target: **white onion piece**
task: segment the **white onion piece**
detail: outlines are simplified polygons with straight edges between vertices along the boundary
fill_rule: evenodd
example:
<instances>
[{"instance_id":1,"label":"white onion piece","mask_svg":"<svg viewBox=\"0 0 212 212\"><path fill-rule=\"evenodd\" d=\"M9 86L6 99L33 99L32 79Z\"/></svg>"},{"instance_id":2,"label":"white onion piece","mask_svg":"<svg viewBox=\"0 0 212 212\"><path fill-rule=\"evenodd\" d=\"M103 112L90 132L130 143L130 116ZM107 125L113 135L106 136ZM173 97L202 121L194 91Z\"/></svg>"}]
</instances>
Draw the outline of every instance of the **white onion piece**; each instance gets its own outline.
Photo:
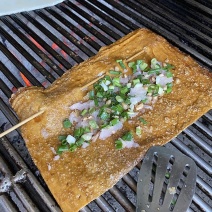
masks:
<instances>
[{"instance_id":1,"label":"white onion piece","mask_svg":"<svg viewBox=\"0 0 212 212\"><path fill-rule=\"evenodd\" d=\"M129 95L133 97L130 98L131 104L133 104L134 105L140 102L140 101L145 99L146 98L147 90L144 89L142 84L140 83L139 83L135 85L135 87L130 89Z\"/></svg>"},{"instance_id":2,"label":"white onion piece","mask_svg":"<svg viewBox=\"0 0 212 212\"><path fill-rule=\"evenodd\" d=\"M82 146L82 148L87 148L89 145L89 143L85 142L84 142Z\"/></svg>"},{"instance_id":3,"label":"white onion piece","mask_svg":"<svg viewBox=\"0 0 212 212\"><path fill-rule=\"evenodd\" d=\"M120 83L122 83L124 85L128 83L129 82L129 78L128 77L124 78L126 77L120 77Z\"/></svg>"},{"instance_id":4,"label":"white onion piece","mask_svg":"<svg viewBox=\"0 0 212 212\"><path fill-rule=\"evenodd\" d=\"M68 135L66 139L66 141L70 144L71 144L75 143L76 139L76 138L71 135Z\"/></svg>"},{"instance_id":5,"label":"white onion piece","mask_svg":"<svg viewBox=\"0 0 212 212\"><path fill-rule=\"evenodd\" d=\"M70 122L72 123L77 122L75 123L80 123L82 121L80 117L76 112L72 112L69 117Z\"/></svg>"},{"instance_id":6,"label":"white onion piece","mask_svg":"<svg viewBox=\"0 0 212 212\"><path fill-rule=\"evenodd\" d=\"M140 146L136 143L135 143L133 139L130 141L125 141L120 138L120 139L122 142L122 147L125 148L139 147Z\"/></svg>"},{"instance_id":7,"label":"white onion piece","mask_svg":"<svg viewBox=\"0 0 212 212\"><path fill-rule=\"evenodd\" d=\"M157 76L156 79L156 84L161 86L164 87L165 87L167 83L171 83L173 80L173 78L171 77L169 78L165 76Z\"/></svg>"},{"instance_id":8,"label":"white onion piece","mask_svg":"<svg viewBox=\"0 0 212 212\"><path fill-rule=\"evenodd\" d=\"M145 106L142 108L147 109L153 110L153 107L149 105L144 105Z\"/></svg>"},{"instance_id":9,"label":"white onion piece","mask_svg":"<svg viewBox=\"0 0 212 212\"><path fill-rule=\"evenodd\" d=\"M109 128L103 128L100 132L100 134L99 139L104 140L109 137L113 134L117 132L118 130L122 129L123 125L122 122L118 122L116 125L108 127Z\"/></svg>"},{"instance_id":10,"label":"white onion piece","mask_svg":"<svg viewBox=\"0 0 212 212\"><path fill-rule=\"evenodd\" d=\"M105 92L106 91L108 90L108 86L102 81L100 84Z\"/></svg>"},{"instance_id":11,"label":"white onion piece","mask_svg":"<svg viewBox=\"0 0 212 212\"><path fill-rule=\"evenodd\" d=\"M88 109L94 107L95 105L93 100L88 100L90 101L84 102L85 103L79 102L74 104L69 108L72 110L76 110L74 109L81 110Z\"/></svg>"}]
</instances>

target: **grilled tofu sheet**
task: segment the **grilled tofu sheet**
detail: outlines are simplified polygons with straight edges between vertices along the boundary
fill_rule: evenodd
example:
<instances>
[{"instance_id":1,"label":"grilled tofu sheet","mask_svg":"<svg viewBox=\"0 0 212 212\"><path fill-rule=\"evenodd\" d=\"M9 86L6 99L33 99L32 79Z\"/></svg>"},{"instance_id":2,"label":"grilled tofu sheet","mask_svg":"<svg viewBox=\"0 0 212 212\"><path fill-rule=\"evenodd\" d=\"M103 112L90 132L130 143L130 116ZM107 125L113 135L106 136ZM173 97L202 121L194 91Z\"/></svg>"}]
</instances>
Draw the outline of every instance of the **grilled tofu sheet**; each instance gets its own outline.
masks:
<instances>
[{"instance_id":1,"label":"grilled tofu sheet","mask_svg":"<svg viewBox=\"0 0 212 212\"><path fill-rule=\"evenodd\" d=\"M11 104L21 121L29 117L42 109L46 110L43 114L21 127L22 134L32 158L53 195L63 211L68 212L72 211L77 211L112 187L120 178L131 170L142 158L149 147L156 145L163 145L179 134L184 129L212 108L212 73L200 66L189 56L183 53L171 45L162 37L146 29L139 29L127 35L111 45L102 48L97 55L76 66L69 70L60 78L55 81L51 86L46 89L34 87L21 88L11 99ZM59 146L58 136L70 133L70 131L63 128L62 123L65 118L69 117L71 105L77 102L82 101L87 91L82 91L81 87L85 85L97 77L99 73L114 69L117 59L128 59L134 55L138 55L132 60L142 59L149 63L152 58L157 58L158 61L167 62L174 65L176 69L172 70L174 77L172 93L163 96L154 104L153 109L145 112L142 116L149 124L145 125L133 118L130 123L125 121L123 128L106 140L98 140L92 143L86 148L80 148L73 152L64 152L58 160L53 150ZM135 131L135 127L141 125L142 133L141 138L135 136L134 139L140 146L135 148L126 148L119 150L115 150L114 141L128 131Z\"/></svg>"}]
</instances>

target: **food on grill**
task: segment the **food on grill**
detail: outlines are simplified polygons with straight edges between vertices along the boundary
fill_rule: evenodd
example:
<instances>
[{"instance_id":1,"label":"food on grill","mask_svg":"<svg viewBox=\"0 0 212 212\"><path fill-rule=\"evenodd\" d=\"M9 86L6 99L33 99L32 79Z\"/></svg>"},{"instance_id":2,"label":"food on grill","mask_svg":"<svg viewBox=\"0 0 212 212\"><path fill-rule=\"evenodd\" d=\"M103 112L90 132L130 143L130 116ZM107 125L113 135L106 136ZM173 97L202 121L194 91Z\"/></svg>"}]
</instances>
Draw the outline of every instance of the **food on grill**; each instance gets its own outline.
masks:
<instances>
[{"instance_id":1,"label":"food on grill","mask_svg":"<svg viewBox=\"0 0 212 212\"><path fill-rule=\"evenodd\" d=\"M160 62L156 58L152 58L150 66L142 60L131 61L125 65L123 60L119 60L115 61L120 64L120 69L117 65L113 70L108 71L108 75L100 78L84 96L84 100L76 103L70 106L71 113L70 116L63 121L63 128L71 128L72 133L67 135L60 135L59 138L61 144L58 149L57 153L60 154L65 151L75 151L79 148L86 148L90 143L98 138L101 140L105 140L113 134L122 129L125 122L133 118L137 117L137 120L142 119L141 115L147 110L152 109L158 98L172 91L173 74L172 74L171 70L173 66L169 64ZM139 147L139 145L134 142L133 132L129 132L114 142L116 149ZM138 126L134 129L136 136L141 137L142 131L141 126Z\"/></svg>"},{"instance_id":2,"label":"food on grill","mask_svg":"<svg viewBox=\"0 0 212 212\"><path fill-rule=\"evenodd\" d=\"M91 201L103 193L115 184L121 177L132 169L143 156L149 147L155 145L163 145L174 137L205 113L212 107L212 74L208 71L201 67L190 57L184 54L174 47L169 44L165 39L146 29L139 29L122 38L110 46L102 48L97 55L74 67L53 83L50 87L46 89L35 87L21 88L11 99L11 104L21 120L27 118L42 109L44 109L45 113L26 124L21 129L25 141L32 158L39 169L46 183L63 211L77 211ZM153 105L153 109L146 110L141 117L136 117L123 123L123 127L114 134L104 140L98 138L92 142L85 148L79 148L72 152L68 151L64 152L59 156L56 151L61 142L58 140L58 136L70 135L68 139L70 143L74 141L70 124L67 120L70 114L70 107L81 101L85 102L86 90L81 90L82 87L97 77L100 73L104 73L109 70L114 70L117 65L116 61L121 59L130 62L141 59L150 65L152 58L156 58L163 63L171 64L175 67L170 71L173 73L173 83L172 92L159 98L157 102ZM133 137L134 141L138 146L131 148L122 148L120 141L123 136L129 140ZM119 65L123 65L120 60ZM91 124L95 127L95 123Z\"/></svg>"}]
</instances>

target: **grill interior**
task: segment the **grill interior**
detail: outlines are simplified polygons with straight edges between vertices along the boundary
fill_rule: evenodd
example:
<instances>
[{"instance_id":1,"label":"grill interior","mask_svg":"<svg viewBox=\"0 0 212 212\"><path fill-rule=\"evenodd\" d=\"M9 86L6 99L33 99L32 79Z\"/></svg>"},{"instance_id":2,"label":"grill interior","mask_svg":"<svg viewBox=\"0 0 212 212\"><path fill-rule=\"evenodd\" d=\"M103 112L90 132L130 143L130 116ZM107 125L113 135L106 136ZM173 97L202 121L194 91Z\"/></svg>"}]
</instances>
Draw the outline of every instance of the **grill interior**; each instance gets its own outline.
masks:
<instances>
[{"instance_id":1,"label":"grill interior","mask_svg":"<svg viewBox=\"0 0 212 212\"><path fill-rule=\"evenodd\" d=\"M146 27L163 36L176 46L193 57L202 65L210 69L212 65L212 5L210 1L196 0L191 1L155 0L151 1L145 0L130 0L126 1L110 0L79 0L75 1L66 1L53 7L8 16L0 17L0 109L0 126L2 131L18 123L18 119L11 108L8 99L19 87L33 85L46 87L74 65L96 54L102 46L108 45L132 31L140 27ZM30 158L19 130L15 130L0 140L0 211L61 211L48 189L39 172ZM212 211L212 204L210 200L212 195L212 184L211 180L212 172L211 163L212 147L212 111L209 111L195 123L183 131L179 136L168 143L166 147L172 149L176 149L194 159L198 167L197 187L192 203L188 211ZM136 201L136 185L140 164L138 164L131 172L126 175L111 189L81 210L82 211L135 211Z\"/></svg>"}]
</instances>

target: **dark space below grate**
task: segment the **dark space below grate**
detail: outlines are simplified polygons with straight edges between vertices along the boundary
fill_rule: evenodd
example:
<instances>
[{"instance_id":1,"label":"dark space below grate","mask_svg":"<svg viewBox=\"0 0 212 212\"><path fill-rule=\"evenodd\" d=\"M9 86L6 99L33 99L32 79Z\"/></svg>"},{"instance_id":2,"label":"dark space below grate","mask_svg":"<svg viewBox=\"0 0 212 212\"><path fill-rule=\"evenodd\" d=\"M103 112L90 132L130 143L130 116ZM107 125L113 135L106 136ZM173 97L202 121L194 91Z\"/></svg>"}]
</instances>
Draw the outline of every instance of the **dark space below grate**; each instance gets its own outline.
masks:
<instances>
[{"instance_id":1,"label":"dark space below grate","mask_svg":"<svg viewBox=\"0 0 212 212\"><path fill-rule=\"evenodd\" d=\"M51 83L74 65L81 62L97 53L101 46L108 45L130 32L140 27L146 27L163 36L176 46L193 57L202 65L210 69L212 65L212 2L203 0L185 1L162 0L154 1L142 0L138 1L134 0L125 1L109 0L100 1L92 0L80 0L76 1L66 1L53 7L9 16L0 17L0 84L1 92L0 105L1 109L0 116L0 124L2 131L19 122L10 106L8 100L13 92L18 88L27 84L47 87ZM0 143L0 181L4 180L8 187L11 179L13 187L8 192L0 193L0 211L60 211L60 210L41 177L39 172L33 163L27 151L18 129L4 137ZM212 195L211 168L212 113L210 111L165 146L171 149L176 149L194 159L198 167L197 187L189 211L212 211L212 204L210 200ZM125 176L111 189L80 211L134 211L136 203L136 182L140 164ZM24 76L28 81L23 81Z\"/></svg>"}]
</instances>

